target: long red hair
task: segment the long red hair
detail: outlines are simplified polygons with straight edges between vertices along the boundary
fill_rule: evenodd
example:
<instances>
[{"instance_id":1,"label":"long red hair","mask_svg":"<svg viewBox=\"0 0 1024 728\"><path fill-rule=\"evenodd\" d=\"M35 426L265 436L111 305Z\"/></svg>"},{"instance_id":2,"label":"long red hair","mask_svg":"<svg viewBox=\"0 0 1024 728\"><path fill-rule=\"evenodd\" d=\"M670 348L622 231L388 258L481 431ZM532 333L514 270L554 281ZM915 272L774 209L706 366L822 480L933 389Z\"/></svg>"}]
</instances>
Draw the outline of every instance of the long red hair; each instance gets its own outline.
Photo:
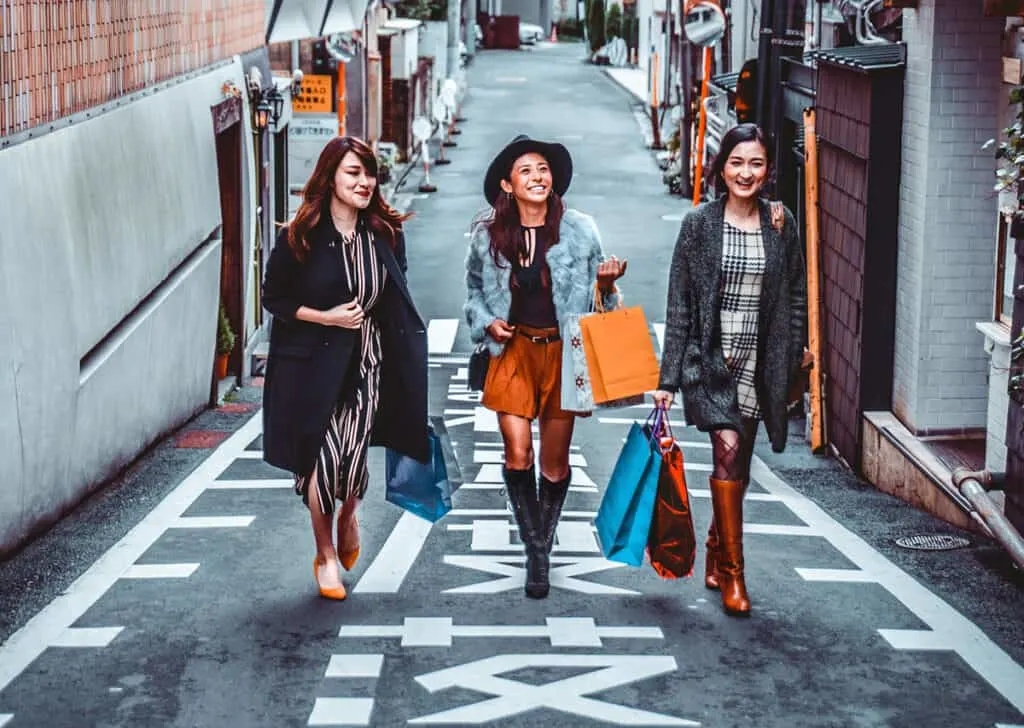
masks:
<instances>
[{"instance_id":1,"label":"long red hair","mask_svg":"<svg viewBox=\"0 0 1024 728\"><path fill-rule=\"evenodd\" d=\"M525 245L518 205L511 194L501 192L495 200L492 210L477 220L477 224L483 225L488 229L490 254L499 267L504 267L505 263L517 260ZM547 199L547 211L543 228L543 233L549 247L558 243L560 224L564 210L564 203L553 190Z\"/></svg>"},{"instance_id":2,"label":"long red hair","mask_svg":"<svg viewBox=\"0 0 1024 728\"><path fill-rule=\"evenodd\" d=\"M334 137L323 149L313 172L303 190L303 200L288 228L288 243L298 259L303 260L310 249L309 232L318 225L325 211L329 210L333 183L338 167L349 152L355 153L371 176L378 177L378 166L376 156L370 146L356 136ZM411 217L411 213L400 213L382 198L379 182L374 187L369 204L365 209L360 211L360 217L374 234L386 237L394 247L397 232L401 227L402 223Z\"/></svg>"}]
</instances>

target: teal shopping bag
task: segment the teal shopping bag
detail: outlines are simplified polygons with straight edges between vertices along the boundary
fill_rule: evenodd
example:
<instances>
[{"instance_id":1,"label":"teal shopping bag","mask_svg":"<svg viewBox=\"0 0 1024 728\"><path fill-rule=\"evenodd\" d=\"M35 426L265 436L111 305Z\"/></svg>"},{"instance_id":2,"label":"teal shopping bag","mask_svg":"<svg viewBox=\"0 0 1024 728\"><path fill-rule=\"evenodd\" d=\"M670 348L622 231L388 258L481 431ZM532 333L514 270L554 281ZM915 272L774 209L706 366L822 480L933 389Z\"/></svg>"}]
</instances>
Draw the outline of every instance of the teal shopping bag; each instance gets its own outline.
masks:
<instances>
[{"instance_id":1,"label":"teal shopping bag","mask_svg":"<svg viewBox=\"0 0 1024 728\"><path fill-rule=\"evenodd\" d=\"M609 560L642 567L653 515L662 460L658 437L661 426L661 410L651 414L655 422L643 425L633 424L617 461L597 514L595 523L604 556Z\"/></svg>"},{"instance_id":2,"label":"teal shopping bag","mask_svg":"<svg viewBox=\"0 0 1024 728\"><path fill-rule=\"evenodd\" d=\"M443 421L439 418L433 418L428 430L430 450L430 460L424 463L388 448L385 453L386 489L386 500L428 521L435 522L452 510L452 495L461 483Z\"/></svg>"}]
</instances>

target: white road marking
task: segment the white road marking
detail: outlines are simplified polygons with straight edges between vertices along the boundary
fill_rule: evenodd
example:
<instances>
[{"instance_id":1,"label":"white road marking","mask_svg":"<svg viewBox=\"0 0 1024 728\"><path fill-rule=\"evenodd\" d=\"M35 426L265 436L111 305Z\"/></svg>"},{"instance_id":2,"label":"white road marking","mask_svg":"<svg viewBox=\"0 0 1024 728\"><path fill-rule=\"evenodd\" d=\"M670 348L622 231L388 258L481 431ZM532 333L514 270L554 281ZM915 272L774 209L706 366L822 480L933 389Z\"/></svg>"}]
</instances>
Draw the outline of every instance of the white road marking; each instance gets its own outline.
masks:
<instances>
[{"instance_id":1,"label":"white road marking","mask_svg":"<svg viewBox=\"0 0 1024 728\"><path fill-rule=\"evenodd\" d=\"M353 590L354 593L397 593L419 555L430 532L433 524L404 510L402 515L386 540L383 546L369 566L364 572Z\"/></svg>"},{"instance_id":2,"label":"white road marking","mask_svg":"<svg viewBox=\"0 0 1024 728\"><path fill-rule=\"evenodd\" d=\"M658 344L658 349L660 353L664 350L665 326L667 326L663 323L655 323L651 326L653 327Z\"/></svg>"},{"instance_id":3,"label":"white road marking","mask_svg":"<svg viewBox=\"0 0 1024 728\"><path fill-rule=\"evenodd\" d=\"M67 628L50 643L49 647L58 647L73 648L86 647L99 648L108 646L123 630L123 626L103 628Z\"/></svg>"},{"instance_id":4,"label":"white road marking","mask_svg":"<svg viewBox=\"0 0 1024 728\"><path fill-rule=\"evenodd\" d=\"M199 496L244 450L260 432L261 416L257 413L223 443L114 546L105 553L61 594L0 646L0 693L94 604L156 541L192 504Z\"/></svg>"},{"instance_id":5,"label":"white road marking","mask_svg":"<svg viewBox=\"0 0 1024 728\"><path fill-rule=\"evenodd\" d=\"M443 590L444 593L492 594L521 589L525 583L525 558L516 556L448 555L444 555L444 563L451 565L497 575L501 578ZM550 582L551 586L587 594L616 595L636 595L640 592L578 579L574 577L626 566L620 563L612 562L600 557L565 557L552 555L551 560Z\"/></svg>"},{"instance_id":6,"label":"white road marking","mask_svg":"<svg viewBox=\"0 0 1024 728\"><path fill-rule=\"evenodd\" d=\"M177 563L173 564L134 564L124 574L122 578L129 579L144 579L189 578L198 568L200 563Z\"/></svg>"},{"instance_id":7,"label":"white road marking","mask_svg":"<svg viewBox=\"0 0 1024 728\"><path fill-rule=\"evenodd\" d=\"M431 319L428 324L428 354L451 354L459 325L459 319Z\"/></svg>"},{"instance_id":8,"label":"white road marking","mask_svg":"<svg viewBox=\"0 0 1024 728\"><path fill-rule=\"evenodd\" d=\"M507 509L454 509L448 513L446 517L466 517L470 518L483 517L502 517L510 515L511 512ZM560 518L581 518L589 521L596 517L596 511L563 511Z\"/></svg>"},{"instance_id":9,"label":"white road marking","mask_svg":"<svg viewBox=\"0 0 1024 728\"><path fill-rule=\"evenodd\" d=\"M482 406L476 408L475 413L475 417L474 432L499 432L497 413Z\"/></svg>"},{"instance_id":10,"label":"white road marking","mask_svg":"<svg viewBox=\"0 0 1024 728\"><path fill-rule=\"evenodd\" d=\"M235 528L248 527L255 520L255 516L182 516L169 524L168 528L190 529L195 528Z\"/></svg>"},{"instance_id":11,"label":"white road marking","mask_svg":"<svg viewBox=\"0 0 1024 728\"><path fill-rule=\"evenodd\" d=\"M823 536L818 530L811 526L786 525L776 524L750 523L744 523L743 530L745 534L783 535L788 536Z\"/></svg>"},{"instance_id":12,"label":"white road marking","mask_svg":"<svg viewBox=\"0 0 1024 728\"><path fill-rule=\"evenodd\" d=\"M664 640L664 635L660 627L610 626L598 626L593 618L588 617L546 618L544 625L454 625L452 617L422 618L405 617L402 625L347 625L340 628L339 638L401 638L401 647L451 647L455 638L538 638L548 640L552 647L603 647L603 639L645 639Z\"/></svg>"},{"instance_id":13,"label":"white road marking","mask_svg":"<svg viewBox=\"0 0 1024 728\"><path fill-rule=\"evenodd\" d=\"M238 453L235 457L239 459L263 459L263 450L245 450Z\"/></svg>"},{"instance_id":14,"label":"white road marking","mask_svg":"<svg viewBox=\"0 0 1024 728\"><path fill-rule=\"evenodd\" d=\"M241 490L252 489L293 489L295 485L294 479L253 479L251 480L216 480L207 487L211 490L232 490L237 489Z\"/></svg>"},{"instance_id":15,"label":"white road marking","mask_svg":"<svg viewBox=\"0 0 1024 728\"><path fill-rule=\"evenodd\" d=\"M813 582L834 582L857 583L867 583L876 581L875 575L858 569L829 569L807 568L795 568L796 572L805 580Z\"/></svg>"},{"instance_id":16,"label":"white road marking","mask_svg":"<svg viewBox=\"0 0 1024 728\"><path fill-rule=\"evenodd\" d=\"M366 726L371 725L371 716L375 701L371 698L317 698L314 707L307 724L309 726Z\"/></svg>"},{"instance_id":17,"label":"white road marking","mask_svg":"<svg viewBox=\"0 0 1024 728\"><path fill-rule=\"evenodd\" d=\"M504 461L504 453L500 451L488 450L474 450L474 463L495 463L502 464ZM587 467L587 462L584 456L580 453L570 453L569 458L569 465L575 467Z\"/></svg>"},{"instance_id":18,"label":"white road marking","mask_svg":"<svg viewBox=\"0 0 1024 728\"><path fill-rule=\"evenodd\" d=\"M360 654L335 654L331 656L325 675L328 678L379 678L383 666L384 654Z\"/></svg>"},{"instance_id":19,"label":"white road marking","mask_svg":"<svg viewBox=\"0 0 1024 728\"><path fill-rule=\"evenodd\" d=\"M487 552L523 552L524 544L512 542L510 535L518 531L518 527L507 519L499 520L486 520L476 519L470 524L447 524L447 532L471 532L471 550ZM582 521L562 521L557 525L554 551L574 553L600 553L600 547L597 541L595 528L592 524Z\"/></svg>"},{"instance_id":20,"label":"white road marking","mask_svg":"<svg viewBox=\"0 0 1024 728\"><path fill-rule=\"evenodd\" d=\"M7 714L0 714L0 728L2 728L13 719L14 715L9 713Z\"/></svg>"},{"instance_id":21,"label":"white road marking","mask_svg":"<svg viewBox=\"0 0 1024 728\"><path fill-rule=\"evenodd\" d=\"M815 503L799 494L770 469L759 457L755 456L751 468L753 478L768 491L784 497L789 508L859 569L877 576L877 583L888 591L934 632L943 635L948 649L958 654L966 663L1019 711L1024 712L1024 669L986 635L980 628L887 559L862 539L833 519ZM896 635L891 629L888 634L898 641L907 639Z\"/></svg>"},{"instance_id":22,"label":"white road marking","mask_svg":"<svg viewBox=\"0 0 1024 728\"><path fill-rule=\"evenodd\" d=\"M484 724L543 708L619 725L678 726L701 726L698 722L584 697L588 694L606 691L675 671L677 667L676 658L669 656L596 655L578 654L504 654L481 659L417 676L415 680L432 693L456 687L497 697L410 720L410 724ZM594 668L585 673L539 685L498 676L530 667Z\"/></svg>"},{"instance_id":23,"label":"white road marking","mask_svg":"<svg viewBox=\"0 0 1024 728\"><path fill-rule=\"evenodd\" d=\"M777 495L769 493L748 492L743 499L747 501L770 502L783 502L783 498ZM711 494L710 490L704 489L700 489L688 488L688 494L692 497L706 498L711 499Z\"/></svg>"}]
</instances>

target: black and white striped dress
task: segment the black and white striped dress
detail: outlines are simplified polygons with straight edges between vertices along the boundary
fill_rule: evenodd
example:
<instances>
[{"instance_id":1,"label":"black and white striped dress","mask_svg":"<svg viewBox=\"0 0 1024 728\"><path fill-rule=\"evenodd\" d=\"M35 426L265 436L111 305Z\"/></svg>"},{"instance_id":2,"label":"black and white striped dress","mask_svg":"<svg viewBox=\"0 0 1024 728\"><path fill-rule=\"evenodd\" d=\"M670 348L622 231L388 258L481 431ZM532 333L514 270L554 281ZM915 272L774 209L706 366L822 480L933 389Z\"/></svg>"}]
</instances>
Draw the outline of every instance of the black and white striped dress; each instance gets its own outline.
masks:
<instances>
[{"instance_id":1,"label":"black and white striped dress","mask_svg":"<svg viewBox=\"0 0 1024 728\"><path fill-rule=\"evenodd\" d=\"M378 259L370 233L360 229L351 239L338 235L331 245L340 257L353 295L365 313L360 329L358 373L351 386L344 386L330 420L314 471L307 475L296 477L296 491L307 502L306 491L312 482L317 487L322 513L334 513L335 500L343 502L350 497L363 498L368 487L367 453L372 427L377 412L382 354L381 331L372 311L386 284L386 270Z\"/></svg>"},{"instance_id":2,"label":"black and white striped dress","mask_svg":"<svg viewBox=\"0 0 1024 728\"><path fill-rule=\"evenodd\" d=\"M746 231L724 222L722 263L723 281L723 292L720 318L723 353L736 385L739 410L744 417L759 419L761 415L756 390L756 379L760 298L765 268L765 253L761 231Z\"/></svg>"}]
</instances>

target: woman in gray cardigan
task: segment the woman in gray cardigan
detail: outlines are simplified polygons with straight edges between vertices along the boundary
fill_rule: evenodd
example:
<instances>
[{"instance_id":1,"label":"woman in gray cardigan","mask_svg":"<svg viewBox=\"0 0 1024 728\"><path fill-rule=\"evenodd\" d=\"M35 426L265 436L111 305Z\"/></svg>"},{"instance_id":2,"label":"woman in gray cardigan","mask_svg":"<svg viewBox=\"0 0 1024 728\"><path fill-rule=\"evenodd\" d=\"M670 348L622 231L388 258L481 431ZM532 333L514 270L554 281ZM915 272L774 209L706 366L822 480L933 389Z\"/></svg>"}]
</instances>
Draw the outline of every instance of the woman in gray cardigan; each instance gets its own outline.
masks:
<instances>
[{"instance_id":1,"label":"woman in gray cardigan","mask_svg":"<svg viewBox=\"0 0 1024 728\"><path fill-rule=\"evenodd\" d=\"M556 527L570 482L569 451L576 413L561 410L561 328L568 314L588 312L597 283L607 309L618 305L615 282L625 271L626 261L604 260L598 231L592 217L565 207L562 200L572 177L572 162L566 147L519 136L502 150L488 168L484 183L485 196L492 210L474 223L466 261L467 297L464 310L473 343L485 344L491 356L481 404L497 412L504 448L504 480L526 552L526 595L543 599L549 591L549 559ZM531 422L539 419L541 478L536 479Z\"/></svg>"},{"instance_id":2,"label":"woman in gray cardigan","mask_svg":"<svg viewBox=\"0 0 1024 728\"><path fill-rule=\"evenodd\" d=\"M720 589L725 610L734 615L749 615L750 603L745 587L742 539L742 502L746 489L758 421L763 420L774 451L781 452L786 445L788 391L802 359L806 319L806 281L802 247L793 215L779 204L761 200L761 192L770 172L769 146L757 125L743 123L729 131L722 140L720 151L708 172L720 197L691 211L682 222L670 270L664 349L656 404L669 408L675 392L681 390L687 421L710 433L714 463L710 483L714 514L708 536L705 579L707 588Z\"/></svg>"}]
</instances>

